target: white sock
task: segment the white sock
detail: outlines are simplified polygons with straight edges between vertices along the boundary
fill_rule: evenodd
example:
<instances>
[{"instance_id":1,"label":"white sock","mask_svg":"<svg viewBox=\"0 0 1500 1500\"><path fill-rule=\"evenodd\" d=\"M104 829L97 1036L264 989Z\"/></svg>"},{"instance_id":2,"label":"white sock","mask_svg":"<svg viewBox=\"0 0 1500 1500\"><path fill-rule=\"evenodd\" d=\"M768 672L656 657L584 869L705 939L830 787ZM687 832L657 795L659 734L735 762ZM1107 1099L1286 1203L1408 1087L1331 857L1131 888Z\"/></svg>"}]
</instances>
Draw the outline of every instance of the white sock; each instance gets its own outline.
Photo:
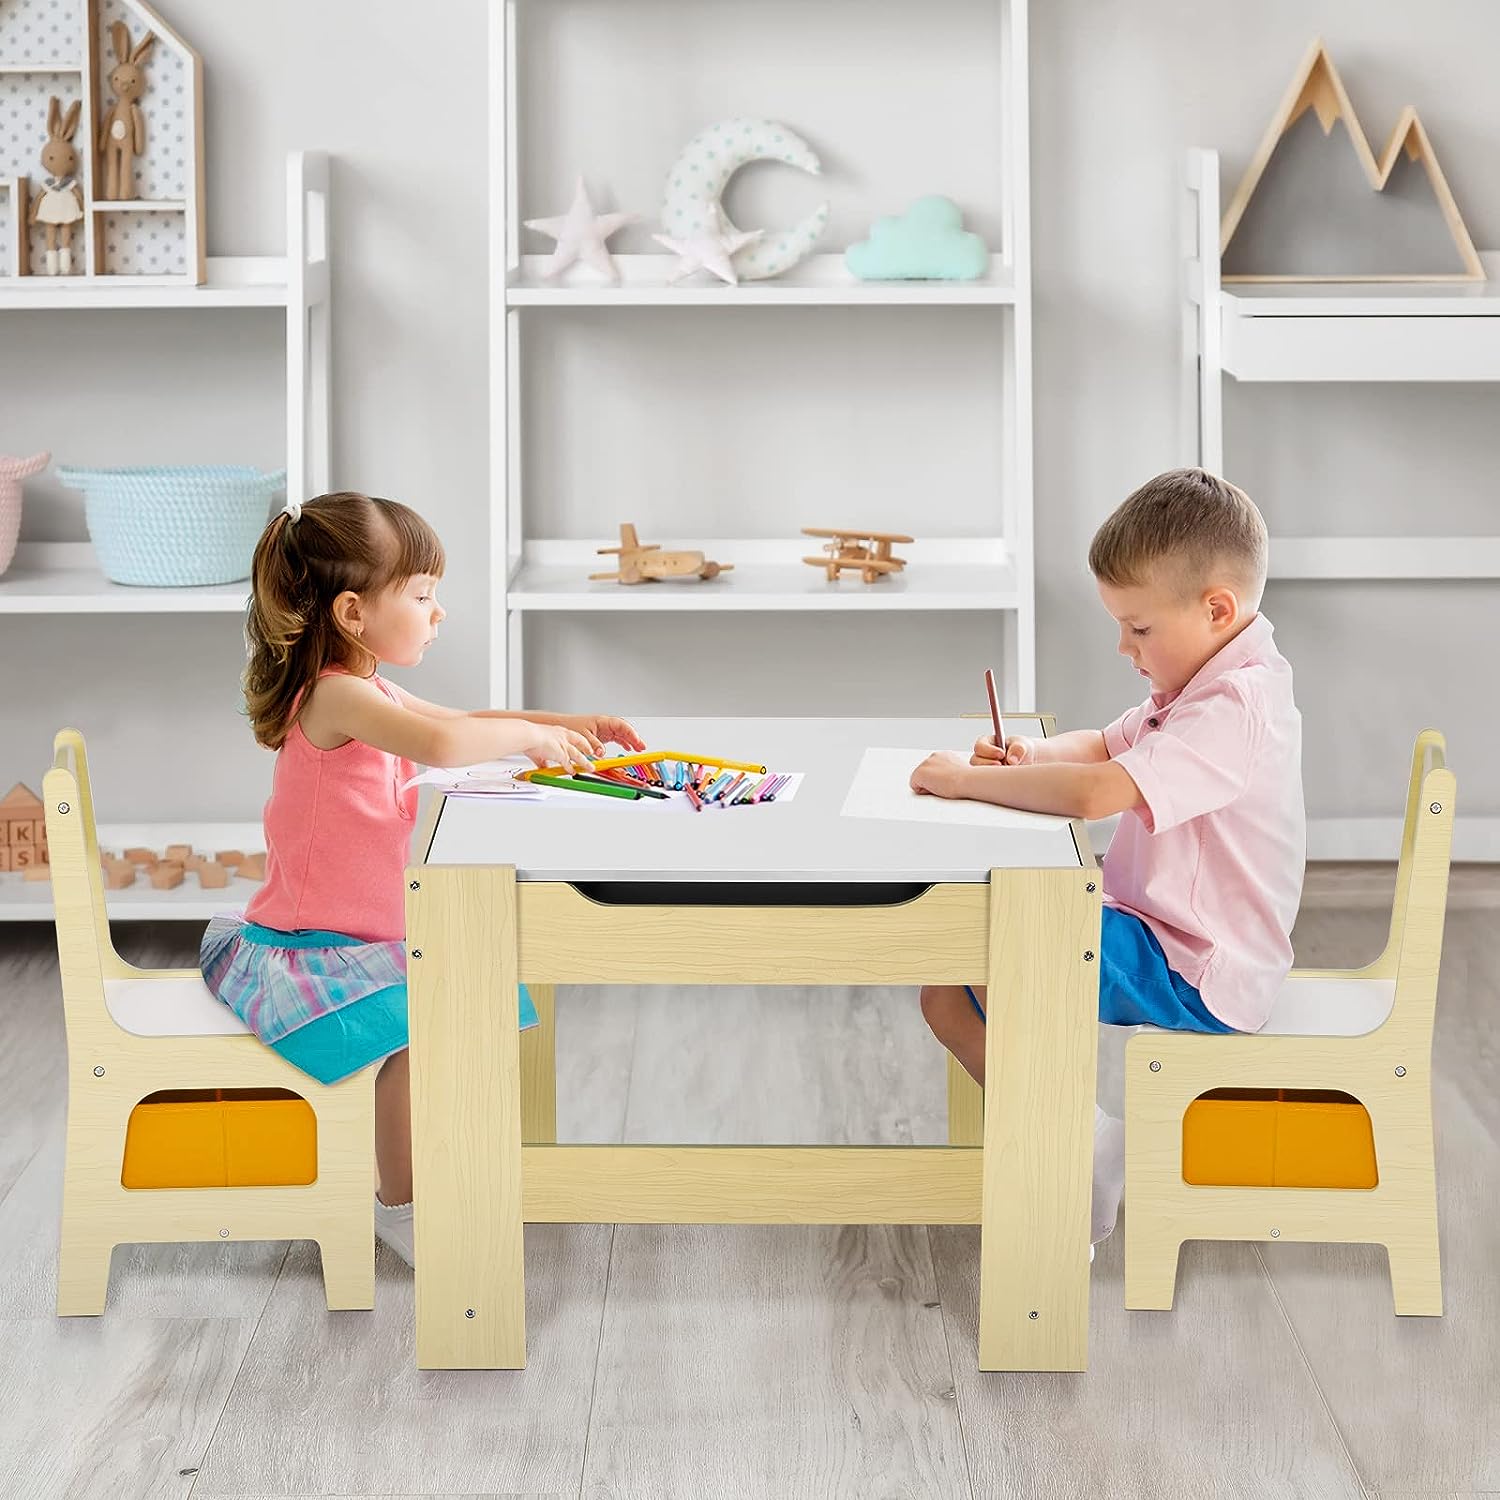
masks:
<instances>
[{"instance_id":1,"label":"white sock","mask_svg":"<svg viewBox=\"0 0 1500 1500\"><path fill-rule=\"evenodd\" d=\"M1124 1189L1125 1163L1125 1129L1123 1121L1110 1116L1096 1105L1091 1210L1091 1240L1096 1243L1109 1235L1114 1229Z\"/></svg>"},{"instance_id":2,"label":"white sock","mask_svg":"<svg viewBox=\"0 0 1500 1500\"><path fill-rule=\"evenodd\" d=\"M72 270L72 257L70 248L65 247L59 250L59 263L61 275L70 275Z\"/></svg>"},{"instance_id":3,"label":"white sock","mask_svg":"<svg viewBox=\"0 0 1500 1500\"><path fill-rule=\"evenodd\" d=\"M374 1223L376 1237L382 1241L410 1266L414 1266L414 1211L412 1202L396 1205L387 1205L376 1195L374 1207Z\"/></svg>"}]
</instances>

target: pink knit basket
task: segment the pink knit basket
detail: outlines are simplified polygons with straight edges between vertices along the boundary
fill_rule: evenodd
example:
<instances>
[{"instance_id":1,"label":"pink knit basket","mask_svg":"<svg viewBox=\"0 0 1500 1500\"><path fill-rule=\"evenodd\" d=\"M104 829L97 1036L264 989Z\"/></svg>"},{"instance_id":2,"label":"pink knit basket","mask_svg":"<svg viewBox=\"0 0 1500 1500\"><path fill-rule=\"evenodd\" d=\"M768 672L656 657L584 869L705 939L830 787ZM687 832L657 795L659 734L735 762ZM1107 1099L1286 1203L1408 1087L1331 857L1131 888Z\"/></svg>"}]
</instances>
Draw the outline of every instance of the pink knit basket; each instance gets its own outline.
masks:
<instances>
[{"instance_id":1,"label":"pink knit basket","mask_svg":"<svg viewBox=\"0 0 1500 1500\"><path fill-rule=\"evenodd\" d=\"M22 504L22 481L42 471L50 461L50 452L40 452L27 459L19 459L0 454L0 575L4 574L13 560L20 528Z\"/></svg>"}]
</instances>

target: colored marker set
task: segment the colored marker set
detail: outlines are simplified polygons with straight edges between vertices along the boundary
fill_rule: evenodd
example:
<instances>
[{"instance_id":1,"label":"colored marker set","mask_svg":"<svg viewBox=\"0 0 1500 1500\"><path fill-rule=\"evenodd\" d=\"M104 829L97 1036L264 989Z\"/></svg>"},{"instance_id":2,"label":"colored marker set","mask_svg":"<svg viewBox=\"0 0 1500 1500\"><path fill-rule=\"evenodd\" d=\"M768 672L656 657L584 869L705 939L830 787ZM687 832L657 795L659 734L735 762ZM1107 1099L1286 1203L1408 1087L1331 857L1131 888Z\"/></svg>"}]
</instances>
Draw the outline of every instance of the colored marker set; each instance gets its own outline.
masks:
<instances>
[{"instance_id":1,"label":"colored marker set","mask_svg":"<svg viewBox=\"0 0 1500 1500\"><path fill-rule=\"evenodd\" d=\"M571 771L560 767L545 767L522 773L520 778L544 786L633 800L669 800L669 793L681 793L697 813L708 807L730 807L772 802L792 779L789 775L769 773L765 766L688 755L680 752L657 753L598 759L590 772Z\"/></svg>"}]
</instances>

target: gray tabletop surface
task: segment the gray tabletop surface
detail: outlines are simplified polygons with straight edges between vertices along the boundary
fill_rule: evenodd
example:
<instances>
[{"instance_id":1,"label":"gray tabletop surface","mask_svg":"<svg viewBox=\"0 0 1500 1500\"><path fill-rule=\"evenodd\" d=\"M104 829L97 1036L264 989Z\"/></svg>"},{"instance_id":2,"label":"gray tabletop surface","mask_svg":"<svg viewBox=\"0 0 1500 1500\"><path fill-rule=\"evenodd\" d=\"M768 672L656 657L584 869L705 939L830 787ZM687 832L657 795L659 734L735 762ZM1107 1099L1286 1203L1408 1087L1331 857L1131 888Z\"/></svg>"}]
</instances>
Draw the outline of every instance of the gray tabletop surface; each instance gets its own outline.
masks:
<instances>
[{"instance_id":1,"label":"gray tabletop surface","mask_svg":"<svg viewBox=\"0 0 1500 1500\"><path fill-rule=\"evenodd\" d=\"M648 746L765 764L773 771L805 772L801 787L792 802L680 813L653 804L562 794L534 803L446 797L425 862L436 865L514 864L520 880L574 882L985 882L991 868L1077 868L1083 862L1069 826L1003 829L841 816L851 781L867 747L912 748L914 766L927 749L969 750L989 721L955 718L645 718L632 721ZM1017 718L1013 732L1037 733L1036 720Z\"/></svg>"}]
</instances>

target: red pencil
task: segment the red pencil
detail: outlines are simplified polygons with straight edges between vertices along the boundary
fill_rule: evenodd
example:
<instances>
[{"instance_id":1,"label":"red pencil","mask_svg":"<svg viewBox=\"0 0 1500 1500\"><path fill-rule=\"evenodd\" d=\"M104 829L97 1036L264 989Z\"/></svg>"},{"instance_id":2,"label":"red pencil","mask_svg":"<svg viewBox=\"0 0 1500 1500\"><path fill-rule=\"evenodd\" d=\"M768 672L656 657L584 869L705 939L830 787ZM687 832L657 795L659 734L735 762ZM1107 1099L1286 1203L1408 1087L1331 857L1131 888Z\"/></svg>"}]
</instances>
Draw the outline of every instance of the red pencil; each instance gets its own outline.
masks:
<instances>
[{"instance_id":1,"label":"red pencil","mask_svg":"<svg viewBox=\"0 0 1500 1500\"><path fill-rule=\"evenodd\" d=\"M701 812L703 805L702 801L690 783L685 788L686 794L695 812Z\"/></svg>"}]
</instances>

